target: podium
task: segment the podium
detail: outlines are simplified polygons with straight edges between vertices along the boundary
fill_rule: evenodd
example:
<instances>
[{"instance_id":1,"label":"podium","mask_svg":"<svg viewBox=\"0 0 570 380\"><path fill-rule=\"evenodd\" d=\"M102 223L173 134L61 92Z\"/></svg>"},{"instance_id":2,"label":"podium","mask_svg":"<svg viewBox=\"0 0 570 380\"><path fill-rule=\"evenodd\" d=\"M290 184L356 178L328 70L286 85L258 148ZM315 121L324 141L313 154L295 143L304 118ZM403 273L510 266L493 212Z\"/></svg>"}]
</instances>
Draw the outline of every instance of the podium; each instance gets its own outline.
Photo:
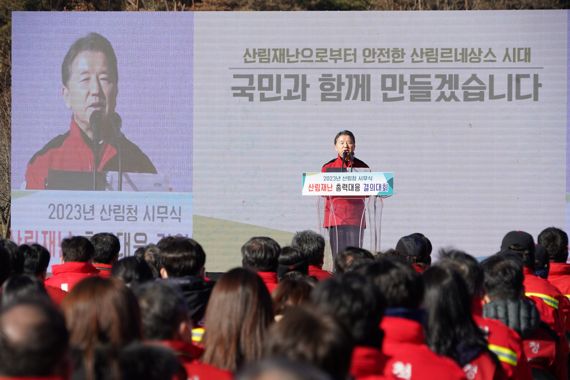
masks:
<instances>
[{"instance_id":1,"label":"podium","mask_svg":"<svg viewBox=\"0 0 570 380\"><path fill-rule=\"evenodd\" d=\"M303 173L302 196L316 196L319 231L324 236L328 235L333 259L348 246L354 246L369 249L372 253L380 251L382 214L384 203L384 199L393 195L394 183L393 172L371 172L367 169L356 169L350 172L309 172Z\"/></svg>"}]
</instances>

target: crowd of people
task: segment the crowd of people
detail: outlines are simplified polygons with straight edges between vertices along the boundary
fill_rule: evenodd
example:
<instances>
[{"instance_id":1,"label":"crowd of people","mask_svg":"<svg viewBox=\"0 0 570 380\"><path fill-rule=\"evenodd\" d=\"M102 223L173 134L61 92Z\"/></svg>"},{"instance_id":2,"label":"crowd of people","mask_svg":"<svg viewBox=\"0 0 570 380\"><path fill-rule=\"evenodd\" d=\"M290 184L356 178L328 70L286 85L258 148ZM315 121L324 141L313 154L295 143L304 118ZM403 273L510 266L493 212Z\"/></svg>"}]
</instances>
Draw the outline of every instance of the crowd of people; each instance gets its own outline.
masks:
<instances>
[{"instance_id":1,"label":"crowd of people","mask_svg":"<svg viewBox=\"0 0 570 380\"><path fill-rule=\"evenodd\" d=\"M62 263L53 265L48 275L51 254L39 244L18 245L8 240L0 240L0 379L37 379L138 380L142 379L241 380L312 380L447 379L451 380L568 379L570 316L570 266L568 260L568 235L560 228L548 227L535 238L523 231L511 231L505 235L495 254L480 262L465 252L453 249L440 250L432 263L432 245L428 238L418 232L401 238L394 249L376 253L352 246L335 255L333 272L324 271L325 238L311 230L296 233L289 246L282 247L271 237L252 237L241 247L242 267L234 268L214 280L205 272L206 254L198 242L183 236L170 236L136 251L134 256L119 258L120 240L111 233L98 233L91 237L73 236L61 241Z\"/></svg>"}]
</instances>

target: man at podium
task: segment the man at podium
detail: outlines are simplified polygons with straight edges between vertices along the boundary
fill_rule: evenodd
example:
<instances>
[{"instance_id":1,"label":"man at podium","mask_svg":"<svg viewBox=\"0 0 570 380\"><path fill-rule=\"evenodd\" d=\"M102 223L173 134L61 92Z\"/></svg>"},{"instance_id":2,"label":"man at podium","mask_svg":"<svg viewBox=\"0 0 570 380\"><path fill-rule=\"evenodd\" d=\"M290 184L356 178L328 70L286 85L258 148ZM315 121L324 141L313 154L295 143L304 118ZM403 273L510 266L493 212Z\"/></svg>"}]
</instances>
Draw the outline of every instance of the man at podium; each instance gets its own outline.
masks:
<instances>
[{"instance_id":1,"label":"man at podium","mask_svg":"<svg viewBox=\"0 0 570 380\"><path fill-rule=\"evenodd\" d=\"M333 259L348 246L361 247L363 239L363 231L365 227L365 198L361 197L336 197L328 196L325 200L323 227L328 228ZM334 146L337 153L337 157L322 165L322 172L341 172L362 171L362 169L369 170L369 166L364 162L354 156L355 148L355 138L353 132L344 130L337 133L334 139Z\"/></svg>"}]
</instances>

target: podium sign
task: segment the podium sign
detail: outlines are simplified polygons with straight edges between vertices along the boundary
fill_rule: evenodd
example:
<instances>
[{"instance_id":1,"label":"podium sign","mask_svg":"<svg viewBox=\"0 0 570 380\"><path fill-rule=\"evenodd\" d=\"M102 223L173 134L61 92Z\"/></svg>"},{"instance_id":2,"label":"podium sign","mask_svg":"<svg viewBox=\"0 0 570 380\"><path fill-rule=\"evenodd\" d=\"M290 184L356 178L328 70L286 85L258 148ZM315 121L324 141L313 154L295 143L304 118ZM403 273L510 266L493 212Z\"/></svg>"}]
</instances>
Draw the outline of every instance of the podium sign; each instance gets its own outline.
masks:
<instances>
[{"instance_id":1,"label":"podium sign","mask_svg":"<svg viewBox=\"0 0 570 380\"><path fill-rule=\"evenodd\" d=\"M394 178L393 173L389 172L308 172L303 174L302 196L376 196L387 197L393 195Z\"/></svg>"}]
</instances>

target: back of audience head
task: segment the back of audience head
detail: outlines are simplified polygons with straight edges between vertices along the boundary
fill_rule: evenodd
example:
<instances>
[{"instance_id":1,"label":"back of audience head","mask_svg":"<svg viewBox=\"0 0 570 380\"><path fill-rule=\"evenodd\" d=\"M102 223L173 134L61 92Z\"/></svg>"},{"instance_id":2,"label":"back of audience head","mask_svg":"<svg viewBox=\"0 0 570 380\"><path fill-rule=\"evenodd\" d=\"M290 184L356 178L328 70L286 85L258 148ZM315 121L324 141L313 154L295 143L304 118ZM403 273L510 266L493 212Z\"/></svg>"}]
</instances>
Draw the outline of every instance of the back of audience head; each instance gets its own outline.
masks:
<instances>
[{"instance_id":1,"label":"back of audience head","mask_svg":"<svg viewBox=\"0 0 570 380\"><path fill-rule=\"evenodd\" d=\"M206 310L204 343L205 351L202 360L206 363L224 370L235 371L243 365L259 359L262 353L262 344L265 338L267 327L273 322L273 314L271 298L265 285L259 276L252 271L244 268L235 268L222 275L214 287Z\"/></svg>"},{"instance_id":2,"label":"back of audience head","mask_svg":"<svg viewBox=\"0 0 570 380\"><path fill-rule=\"evenodd\" d=\"M50 303L30 300L23 300L2 308L0 312L0 376L13 377L37 377L60 376L67 379L68 367L68 362L67 358L69 337L64 318L58 310Z\"/></svg>"},{"instance_id":3,"label":"back of audience head","mask_svg":"<svg viewBox=\"0 0 570 380\"><path fill-rule=\"evenodd\" d=\"M143 260L147 263L151 270L154 278L160 278L160 251L155 244L150 244L136 249L134 256L141 260Z\"/></svg>"},{"instance_id":4,"label":"back of audience head","mask_svg":"<svg viewBox=\"0 0 570 380\"><path fill-rule=\"evenodd\" d=\"M308 277L300 275L298 276L295 275L296 272L291 272L283 278L275 290L271 295L273 300L274 310L274 314L278 316L282 315L286 309L303 304L304 303L309 300L312 291L315 285Z\"/></svg>"},{"instance_id":5,"label":"back of audience head","mask_svg":"<svg viewBox=\"0 0 570 380\"><path fill-rule=\"evenodd\" d=\"M270 327L265 346L265 353L267 357L284 357L290 360L302 362L312 365L320 369L336 380L343 380L347 378L350 366L353 347L353 341L350 333L342 323L337 320L334 316L304 307L298 307L287 310L282 319Z\"/></svg>"},{"instance_id":6,"label":"back of audience head","mask_svg":"<svg viewBox=\"0 0 570 380\"><path fill-rule=\"evenodd\" d=\"M10 262L9 266L11 275L17 274L21 274L23 271L23 259L22 255L18 251L18 245L12 241L8 239L0 239L0 247L4 248L7 254L7 256Z\"/></svg>"},{"instance_id":7,"label":"back of audience head","mask_svg":"<svg viewBox=\"0 0 570 380\"><path fill-rule=\"evenodd\" d=\"M14 275L7 279L3 284L1 288L1 302L2 308L23 299L35 299L49 303L50 299L47 293L42 280L34 276L26 275Z\"/></svg>"},{"instance_id":8,"label":"back of audience head","mask_svg":"<svg viewBox=\"0 0 570 380\"><path fill-rule=\"evenodd\" d=\"M420 233L414 233L400 238L396 245L395 250L405 261L411 264L419 264L425 266L429 266L431 263L431 256L432 246L430 241L427 237Z\"/></svg>"},{"instance_id":9,"label":"back of audience head","mask_svg":"<svg viewBox=\"0 0 570 380\"><path fill-rule=\"evenodd\" d=\"M90 240L94 247L94 251L93 262L105 264L112 264L118 260L120 249L121 247L120 242L117 236L113 234L104 232L102 233L98 233L92 236Z\"/></svg>"},{"instance_id":10,"label":"back of audience head","mask_svg":"<svg viewBox=\"0 0 570 380\"><path fill-rule=\"evenodd\" d=\"M204 275L204 267L206 259L205 253L201 245L193 239L182 236L169 236L163 238L158 242L157 246L160 251L160 274L162 278L173 277L200 276Z\"/></svg>"},{"instance_id":11,"label":"back of audience head","mask_svg":"<svg viewBox=\"0 0 570 380\"><path fill-rule=\"evenodd\" d=\"M544 247L538 244L535 247L535 251L534 274L539 277L547 279L549 273L550 265L549 257Z\"/></svg>"},{"instance_id":12,"label":"back of audience head","mask_svg":"<svg viewBox=\"0 0 570 380\"><path fill-rule=\"evenodd\" d=\"M8 251L2 246L0 246L0 285L2 285L6 279L10 276L11 273L10 260Z\"/></svg>"},{"instance_id":13,"label":"back of audience head","mask_svg":"<svg viewBox=\"0 0 570 380\"><path fill-rule=\"evenodd\" d=\"M61 243L62 254L62 258L64 262L89 262L92 260L94 253L94 248L91 242L86 237L80 236L73 236L68 238L63 239Z\"/></svg>"},{"instance_id":14,"label":"back of audience head","mask_svg":"<svg viewBox=\"0 0 570 380\"><path fill-rule=\"evenodd\" d=\"M381 294L374 289L373 285L360 274L349 272L327 280L318 284L311 295L312 304L319 310L337 317L351 333L356 345L380 348L383 341L379 327L384 311L384 301Z\"/></svg>"},{"instance_id":15,"label":"back of audience head","mask_svg":"<svg viewBox=\"0 0 570 380\"><path fill-rule=\"evenodd\" d=\"M142 379L149 380L161 380L165 379L172 380L186 380L186 373L177 356L172 350L162 347L154 345L147 345L139 343L132 343L126 347L120 352L119 359L121 374L120 380L138 380Z\"/></svg>"},{"instance_id":16,"label":"back of audience head","mask_svg":"<svg viewBox=\"0 0 570 380\"><path fill-rule=\"evenodd\" d=\"M268 358L254 363L238 373L235 378L237 380L332 380L329 376L317 368L308 364L283 358Z\"/></svg>"},{"instance_id":17,"label":"back of audience head","mask_svg":"<svg viewBox=\"0 0 570 380\"><path fill-rule=\"evenodd\" d=\"M538 242L546 251L551 261L558 263L566 263L568 258L568 236L565 231L555 227L548 227L541 232L538 237Z\"/></svg>"},{"instance_id":18,"label":"back of audience head","mask_svg":"<svg viewBox=\"0 0 570 380\"><path fill-rule=\"evenodd\" d=\"M486 297L491 300L519 300L523 295L524 288L523 283L524 277L522 269L523 265L522 260L517 254L507 253L500 253L485 259L481 264L484 274L484 289Z\"/></svg>"},{"instance_id":19,"label":"back of audience head","mask_svg":"<svg viewBox=\"0 0 570 380\"><path fill-rule=\"evenodd\" d=\"M488 352L486 339L482 331L475 323L471 315L471 299L465 283L460 274L449 268L437 265L427 269L423 274L425 292L423 306L427 313L426 342L434 352L451 358L463 367L473 360L482 352Z\"/></svg>"},{"instance_id":20,"label":"back of audience head","mask_svg":"<svg viewBox=\"0 0 570 380\"><path fill-rule=\"evenodd\" d=\"M456 271L463 278L469 294L469 298L475 301L479 300L483 295L483 285L484 277L483 270L476 259L463 251L452 249L441 249L439 252L439 260L436 264L440 267L447 268Z\"/></svg>"},{"instance_id":21,"label":"back of audience head","mask_svg":"<svg viewBox=\"0 0 570 380\"><path fill-rule=\"evenodd\" d=\"M141 337L140 310L136 298L132 292L120 279L112 278L91 277L81 281L71 290L63 301L62 306L70 334L70 342L73 347L87 352L98 346L109 346L114 349L120 348Z\"/></svg>"},{"instance_id":22,"label":"back of audience head","mask_svg":"<svg viewBox=\"0 0 570 380\"><path fill-rule=\"evenodd\" d=\"M114 263L111 271L111 275L122 280L126 285L131 286L153 280L154 276L149 266L145 261L133 256L129 256L121 259Z\"/></svg>"},{"instance_id":23,"label":"back of audience head","mask_svg":"<svg viewBox=\"0 0 570 380\"><path fill-rule=\"evenodd\" d=\"M44 247L38 244L28 245L24 244L19 246L18 250L19 250L24 258L24 264L23 273L35 276L42 279L45 279L47 272L51 256L48 250Z\"/></svg>"},{"instance_id":24,"label":"back of audience head","mask_svg":"<svg viewBox=\"0 0 570 380\"><path fill-rule=\"evenodd\" d=\"M305 255L298 249L294 247L287 246L282 248L278 258L278 267L277 274L280 281L284 276L286 274L290 272L298 272L304 275L308 275L308 262Z\"/></svg>"},{"instance_id":25,"label":"back of audience head","mask_svg":"<svg viewBox=\"0 0 570 380\"><path fill-rule=\"evenodd\" d=\"M535 259L535 244L533 238L529 233L522 231L509 231L504 237L501 244L501 252L511 252L519 255L522 259L525 267L533 273L534 273Z\"/></svg>"},{"instance_id":26,"label":"back of audience head","mask_svg":"<svg viewBox=\"0 0 570 380\"><path fill-rule=\"evenodd\" d=\"M252 237L241 247L242 259L242 266L257 272L277 272L278 264L278 260L281 249L279 245L274 239L267 237Z\"/></svg>"},{"instance_id":27,"label":"back of audience head","mask_svg":"<svg viewBox=\"0 0 570 380\"><path fill-rule=\"evenodd\" d=\"M404 263L397 259L389 257L379 257L375 262L363 265L355 270L373 283L375 287L384 297L387 308L397 308L418 309L422 301L424 293L424 285L421 275L414 270L409 264Z\"/></svg>"},{"instance_id":28,"label":"back of audience head","mask_svg":"<svg viewBox=\"0 0 570 380\"><path fill-rule=\"evenodd\" d=\"M324 260L325 241L322 235L310 230L304 230L306 231L297 232L292 239L291 246L295 247L301 251L307 258L309 265L318 267L322 267Z\"/></svg>"},{"instance_id":29,"label":"back of audience head","mask_svg":"<svg viewBox=\"0 0 570 380\"><path fill-rule=\"evenodd\" d=\"M144 339L149 340L179 340L191 334L192 324L189 318L187 308L183 298L176 289L163 282L150 282L137 287L135 291L141 311L143 335Z\"/></svg>"},{"instance_id":30,"label":"back of audience head","mask_svg":"<svg viewBox=\"0 0 570 380\"><path fill-rule=\"evenodd\" d=\"M335 273L340 274L347 272L359 265L365 263L374 261L374 257L371 252L365 249L356 247L348 247L342 251L337 254L334 261Z\"/></svg>"},{"instance_id":31,"label":"back of audience head","mask_svg":"<svg viewBox=\"0 0 570 380\"><path fill-rule=\"evenodd\" d=\"M483 309L483 316L494 319L498 319L514 330L524 339L530 336L540 324L540 316L533 301L524 297L524 287L523 283L524 277L522 260L519 254L511 252L502 252L483 260L482 265L484 273L484 285L485 293Z\"/></svg>"}]
</instances>

